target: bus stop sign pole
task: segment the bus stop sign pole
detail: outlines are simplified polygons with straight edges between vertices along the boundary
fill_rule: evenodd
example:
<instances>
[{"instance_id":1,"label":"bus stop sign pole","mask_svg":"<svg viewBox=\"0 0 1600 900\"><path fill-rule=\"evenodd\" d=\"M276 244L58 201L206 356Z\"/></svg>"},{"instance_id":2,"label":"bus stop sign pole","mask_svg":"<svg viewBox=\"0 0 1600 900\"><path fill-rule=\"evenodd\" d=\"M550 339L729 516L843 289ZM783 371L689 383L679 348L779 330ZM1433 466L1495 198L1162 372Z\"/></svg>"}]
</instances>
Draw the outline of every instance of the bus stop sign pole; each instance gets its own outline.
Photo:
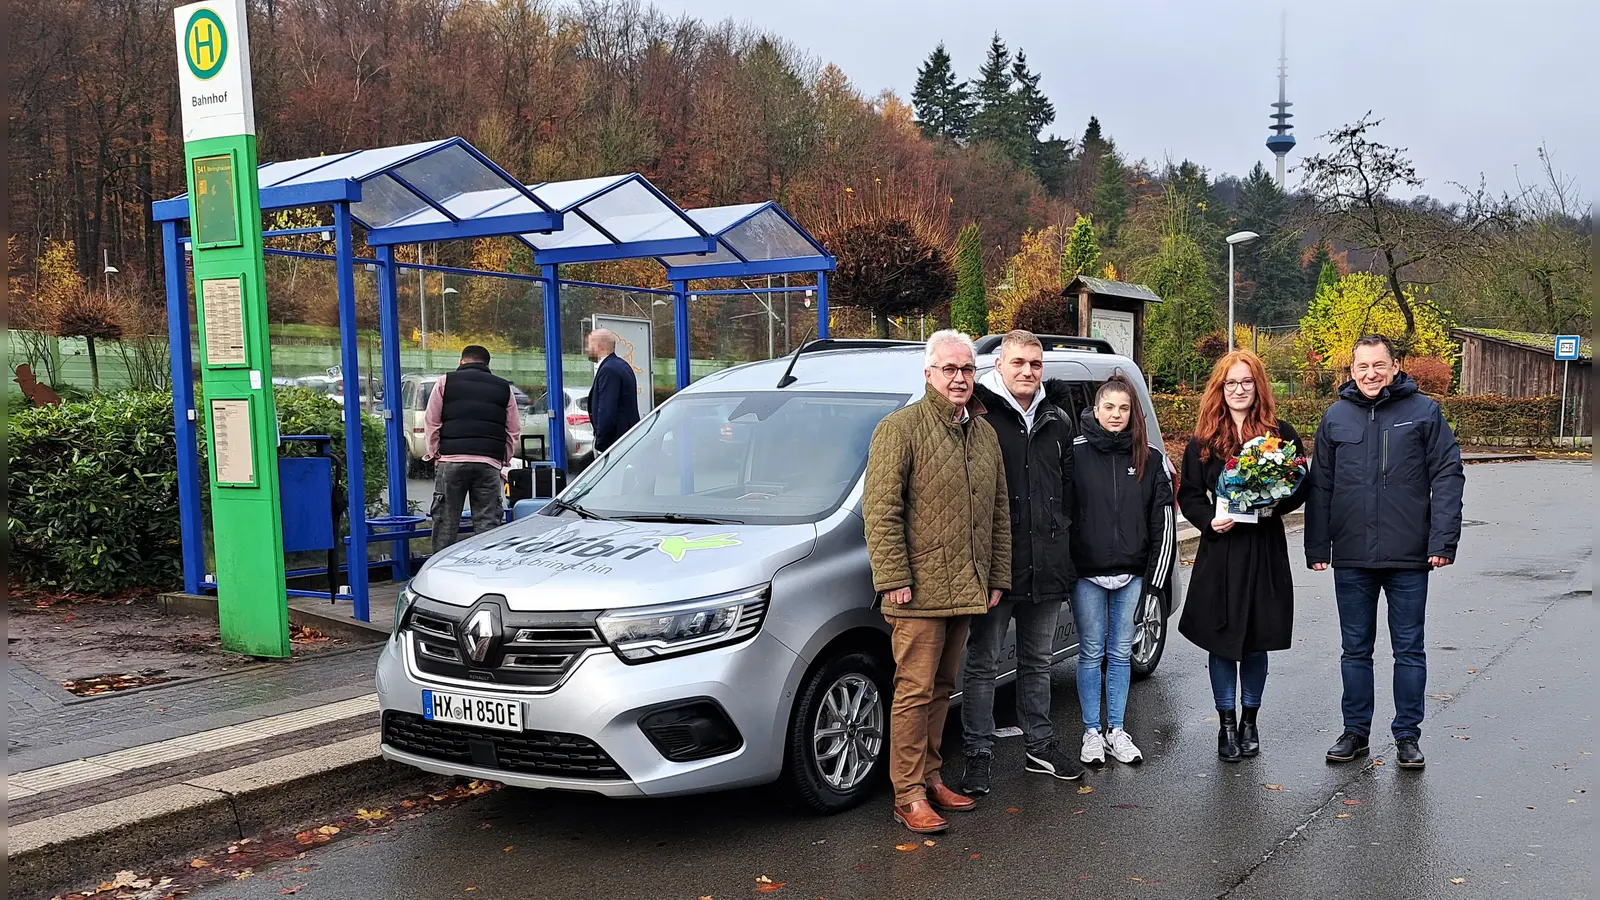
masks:
<instances>
[{"instance_id":1,"label":"bus stop sign pole","mask_svg":"<svg viewBox=\"0 0 1600 900\"><path fill-rule=\"evenodd\" d=\"M1564 431L1567 408L1568 378L1571 361L1579 358L1581 342L1580 335L1558 335L1555 341L1554 360L1563 362L1563 374L1562 395L1560 411L1560 423L1558 427L1558 441L1564 441L1565 437ZM1574 443L1576 442L1576 429Z\"/></svg>"},{"instance_id":2,"label":"bus stop sign pole","mask_svg":"<svg viewBox=\"0 0 1600 900\"><path fill-rule=\"evenodd\" d=\"M196 304L200 328L200 367L209 462L209 482L221 635L224 650L281 659L290 655L277 450L278 441L266 313L256 145L245 0L207 0L174 10Z\"/></svg>"}]
</instances>

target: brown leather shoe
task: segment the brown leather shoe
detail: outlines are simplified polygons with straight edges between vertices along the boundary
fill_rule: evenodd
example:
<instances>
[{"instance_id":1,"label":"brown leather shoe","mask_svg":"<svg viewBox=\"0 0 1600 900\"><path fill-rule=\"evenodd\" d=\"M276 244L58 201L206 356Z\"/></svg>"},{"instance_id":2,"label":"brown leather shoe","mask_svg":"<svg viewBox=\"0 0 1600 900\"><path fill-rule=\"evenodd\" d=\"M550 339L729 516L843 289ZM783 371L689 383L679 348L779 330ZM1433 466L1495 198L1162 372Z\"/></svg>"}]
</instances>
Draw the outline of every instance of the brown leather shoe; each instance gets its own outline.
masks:
<instances>
[{"instance_id":1,"label":"brown leather shoe","mask_svg":"<svg viewBox=\"0 0 1600 900\"><path fill-rule=\"evenodd\" d=\"M925 834L943 833L948 827L948 822L939 815L926 800L914 802L906 806L895 806L893 812L894 818L914 833Z\"/></svg>"},{"instance_id":2,"label":"brown leather shoe","mask_svg":"<svg viewBox=\"0 0 1600 900\"><path fill-rule=\"evenodd\" d=\"M936 783L928 786L928 797L933 806L946 811L963 811L971 809L976 805L977 800L959 793L951 789L942 783Z\"/></svg>"}]
</instances>

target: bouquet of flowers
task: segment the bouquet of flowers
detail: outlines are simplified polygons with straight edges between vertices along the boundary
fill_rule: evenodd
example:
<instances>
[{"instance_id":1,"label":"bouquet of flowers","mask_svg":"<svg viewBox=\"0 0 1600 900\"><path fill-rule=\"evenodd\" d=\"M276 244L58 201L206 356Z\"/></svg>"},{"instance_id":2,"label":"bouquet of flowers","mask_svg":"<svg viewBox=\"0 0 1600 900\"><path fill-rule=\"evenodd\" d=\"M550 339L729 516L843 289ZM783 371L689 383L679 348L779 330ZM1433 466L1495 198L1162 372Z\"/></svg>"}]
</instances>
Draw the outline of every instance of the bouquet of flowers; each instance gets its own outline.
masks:
<instances>
[{"instance_id":1,"label":"bouquet of flowers","mask_svg":"<svg viewBox=\"0 0 1600 900\"><path fill-rule=\"evenodd\" d=\"M1238 455L1228 460L1219 478L1216 492L1218 517L1247 522L1257 521L1258 517L1254 510L1265 508L1290 495L1308 471L1308 462L1292 441L1286 441L1274 435L1266 435L1247 441Z\"/></svg>"}]
</instances>

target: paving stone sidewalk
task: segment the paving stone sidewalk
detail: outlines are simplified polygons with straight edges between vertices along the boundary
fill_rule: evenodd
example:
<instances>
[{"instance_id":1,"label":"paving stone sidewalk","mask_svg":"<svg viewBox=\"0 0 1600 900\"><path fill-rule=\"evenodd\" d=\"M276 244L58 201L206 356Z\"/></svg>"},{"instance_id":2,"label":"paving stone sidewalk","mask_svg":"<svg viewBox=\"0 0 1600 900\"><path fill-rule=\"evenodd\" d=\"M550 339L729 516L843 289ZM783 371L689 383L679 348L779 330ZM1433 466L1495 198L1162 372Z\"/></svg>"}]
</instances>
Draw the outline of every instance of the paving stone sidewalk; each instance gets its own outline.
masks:
<instances>
[{"instance_id":1,"label":"paving stone sidewalk","mask_svg":"<svg viewBox=\"0 0 1600 900\"><path fill-rule=\"evenodd\" d=\"M7 658L8 714L8 775L235 725L242 725L271 716L308 709L372 694L378 646L341 651L288 663L266 663L212 676L138 690L84 698L75 696L12 659Z\"/></svg>"}]
</instances>

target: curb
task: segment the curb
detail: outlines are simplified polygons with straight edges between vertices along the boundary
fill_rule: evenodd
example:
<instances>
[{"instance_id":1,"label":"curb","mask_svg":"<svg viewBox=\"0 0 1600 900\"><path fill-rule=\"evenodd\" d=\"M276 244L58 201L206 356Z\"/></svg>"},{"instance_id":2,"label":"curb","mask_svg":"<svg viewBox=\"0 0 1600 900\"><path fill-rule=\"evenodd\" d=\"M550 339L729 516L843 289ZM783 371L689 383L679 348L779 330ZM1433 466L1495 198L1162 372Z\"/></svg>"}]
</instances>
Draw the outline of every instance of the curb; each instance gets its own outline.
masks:
<instances>
[{"instance_id":1,"label":"curb","mask_svg":"<svg viewBox=\"0 0 1600 900\"><path fill-rule=\"evenodd\" d=\"M135 869L275 828L343 810L353 802L369 802L373 795L449 783L451 779L382 760L377 730L322 747L309 749L7 828L9 897L43 894L120 869Z\"/></svg>"},{"instance_id":2,"label":"curb","mask_svg":"<svg viewBox=\"0 0 1600 900\"><path fill-rule=\"evenodd\" d=\"M288 618L291 624L314 628L326 635L358 643L363 647L389 640L390 630L344 617L327 615L299 608L291 604L288 609ZM215 620L218 616L217 597L209 595L200 595L177 592L168 592L157 595L157 602L162 612L167 614L205 616Z\"/></svg>"}]
</instances>

